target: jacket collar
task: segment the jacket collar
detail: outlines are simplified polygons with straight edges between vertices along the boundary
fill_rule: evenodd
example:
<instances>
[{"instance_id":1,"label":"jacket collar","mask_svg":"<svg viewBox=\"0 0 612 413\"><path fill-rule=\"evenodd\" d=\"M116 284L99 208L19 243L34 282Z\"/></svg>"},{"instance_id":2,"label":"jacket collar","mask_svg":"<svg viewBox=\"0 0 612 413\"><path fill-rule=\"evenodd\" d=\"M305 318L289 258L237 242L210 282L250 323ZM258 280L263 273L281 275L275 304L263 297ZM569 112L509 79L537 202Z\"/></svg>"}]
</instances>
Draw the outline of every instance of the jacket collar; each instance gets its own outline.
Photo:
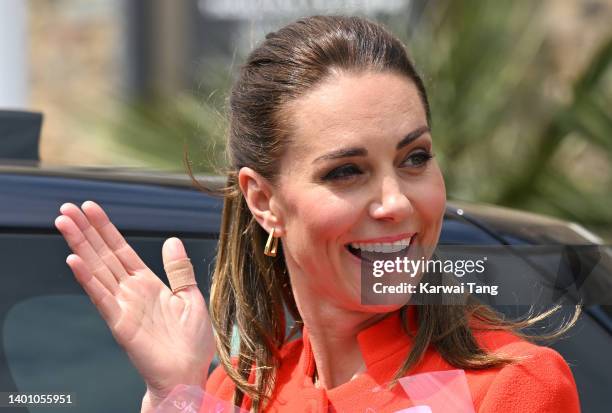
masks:
<instances>
[{"instance_id":1,"label":"jacket collar","mask_svg":"<svg viewBox=\"0 0 612 413\"><path fill-rule=\"evenodd\" d=\"M359 332L357 336L357 341L365 361L367 370L371 372L375 371L374 365L399 353L403 354L400 358L405 360L411 347L412 349L413 340L411 336L415 334L417 329L417 320L415 306L407 306L406 313L407 329L412 335L407 334L401 315L401 310L393 311L381 320ZM309 336L308 328L305 325L302 332L303 348L300 363L302 371L307 380L311 380L314 373L315 363ZM385 370L389 371L389 366L385 366ZM394 367L392 374L399 365Z\"/></svg>"}]
</instances>

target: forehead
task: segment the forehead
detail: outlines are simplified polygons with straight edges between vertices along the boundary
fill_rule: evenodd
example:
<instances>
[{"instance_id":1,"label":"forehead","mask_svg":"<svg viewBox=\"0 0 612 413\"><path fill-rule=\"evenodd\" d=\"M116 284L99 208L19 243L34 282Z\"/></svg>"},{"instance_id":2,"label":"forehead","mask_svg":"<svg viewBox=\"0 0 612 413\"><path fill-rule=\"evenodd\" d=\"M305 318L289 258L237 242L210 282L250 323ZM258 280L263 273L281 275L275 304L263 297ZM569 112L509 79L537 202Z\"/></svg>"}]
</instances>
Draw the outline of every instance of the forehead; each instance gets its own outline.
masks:
<instances>
[{"instance_id":1,"label":"forehead","mask_svg":"<svg viewBox=\"0 0 612 413\"><path fill-rule=\"evenodd\" d=\"M331 76L308 93L293 101L286 107L291 124L291 147L301 156L330 148L330 144L353 144L366 138L371 142L381 139L396 143L396 139L417 128L427 125L425 109L419 96L417 88L411 80L404 76L389 72L379 73L366 72L359 74L342 73Z\"/></svg>"}]
</instances>

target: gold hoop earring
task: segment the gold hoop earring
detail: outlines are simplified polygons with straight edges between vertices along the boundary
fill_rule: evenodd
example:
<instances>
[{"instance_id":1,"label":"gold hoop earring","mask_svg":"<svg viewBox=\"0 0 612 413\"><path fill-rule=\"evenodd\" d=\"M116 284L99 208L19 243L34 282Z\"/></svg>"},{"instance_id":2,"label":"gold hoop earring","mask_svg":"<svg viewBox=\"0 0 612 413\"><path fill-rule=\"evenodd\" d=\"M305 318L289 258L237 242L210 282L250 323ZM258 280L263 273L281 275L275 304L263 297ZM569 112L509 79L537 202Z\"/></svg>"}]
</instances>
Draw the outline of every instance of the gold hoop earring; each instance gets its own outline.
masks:
<instances>
[{"instance_id":1,"label":"gold hoop earring","mask_svg":"<svg viewBox=\"0 0 612 413\"><path fill-rule=\"evenodd\" d=\"M275 228L272 228L272 229L267 240L264 250L264 254L267 256L274 257L277 255L278 240L279 239L274 237Z\"/></svg>"}]
</instances>

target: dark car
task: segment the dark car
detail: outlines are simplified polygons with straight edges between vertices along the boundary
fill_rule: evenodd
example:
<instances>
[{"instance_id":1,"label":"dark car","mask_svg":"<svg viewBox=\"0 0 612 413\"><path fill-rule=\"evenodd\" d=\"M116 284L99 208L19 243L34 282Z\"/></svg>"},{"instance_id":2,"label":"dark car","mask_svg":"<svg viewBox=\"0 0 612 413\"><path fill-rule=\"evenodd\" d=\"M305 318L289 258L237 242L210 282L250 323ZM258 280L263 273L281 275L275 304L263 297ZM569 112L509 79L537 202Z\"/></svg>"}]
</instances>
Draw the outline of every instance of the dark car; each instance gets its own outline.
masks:
<instances>
[{"instance_id":1,"label":"dark car","mask_svg":"<svg viewBox=\"0 0 612 413\"><path fill-rule=\"evenodd\" d=\"M72 393L75 404L72 411L87 412L138 412L145 389L142 380L77 282L65 261L70 251L53 223L63 202L72 202L79 205L86 200L93 200L100 204L144 261L166 282L161 259L161 248L165 239L176 235L183 241L196 271L200 287L207 298L220 223L222 201L196 189L186 175L116 168L62 168L42 167L36 161L0 162L0 257L2 263L0 297L0 392ZM521 248L542 245L596 245L600 240L580 226L549 218L490 206L448 203L439 245L474 245L506 249L516 256L526 275L546 281L559 273L559 261L535 261L521 254ZM608 307L592 302L587 307L568 337L551 344L570 364L578 386L583 412L609 411L612 401L612 320ZM598 273L589 283L600 290L611 286L610 261L603 260ZM34 408L13 407L5 411L59 412L67 408L48 405ZM498 280L512 289L528 287L517 276ZM223 180L217 177L199 177L200 181L212 186L221 185ZM500 305L499 309L515 316L517 309L525 306ZM558 317L571 316L574 307L564 306Z\"/></svg>"}]
</instances>

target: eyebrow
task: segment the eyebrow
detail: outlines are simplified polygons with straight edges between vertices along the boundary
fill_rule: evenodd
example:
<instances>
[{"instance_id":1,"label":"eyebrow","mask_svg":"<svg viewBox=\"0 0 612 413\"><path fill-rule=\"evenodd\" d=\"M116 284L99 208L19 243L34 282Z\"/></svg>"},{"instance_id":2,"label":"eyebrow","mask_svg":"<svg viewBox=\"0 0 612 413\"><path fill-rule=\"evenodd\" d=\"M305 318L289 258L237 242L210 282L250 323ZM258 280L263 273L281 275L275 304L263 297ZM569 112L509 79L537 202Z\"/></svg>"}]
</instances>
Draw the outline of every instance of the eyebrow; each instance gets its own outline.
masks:
<instances>
[{"instance_id":1,"label":"eyebrow","mask_svg":"<svg viewBox=\"0 0 612 413\"><path fill-rule=\"evenodd\" d=\"M368 150L362 147L355 147L351 148L343 148L323 155L316 158L313 163L325 160L331 160L348 157L363 156L367 156ZM417 139L425 133L430 132L430 128L427 126L422 126L406 135L396 146L396 150L399 150Z\"/></svg>"}]
</instances>

